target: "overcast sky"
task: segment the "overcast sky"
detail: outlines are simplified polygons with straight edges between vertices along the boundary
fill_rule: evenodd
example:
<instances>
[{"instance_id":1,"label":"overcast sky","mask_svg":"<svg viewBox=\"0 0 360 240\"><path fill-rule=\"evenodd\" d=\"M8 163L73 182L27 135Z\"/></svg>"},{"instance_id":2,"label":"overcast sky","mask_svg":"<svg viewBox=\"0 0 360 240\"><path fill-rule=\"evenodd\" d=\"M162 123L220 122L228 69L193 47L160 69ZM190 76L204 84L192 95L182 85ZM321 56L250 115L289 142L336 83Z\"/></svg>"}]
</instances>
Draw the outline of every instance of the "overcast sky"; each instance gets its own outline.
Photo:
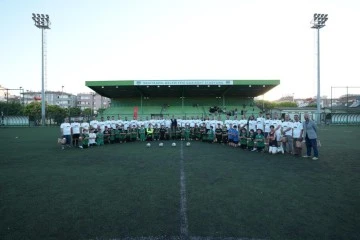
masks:
<instances>
[{"instance_id":1,"label":"overcast sky","mask_svg":"<svg viewBox=\"0 0 360 240\"><path fill-rule=\"evenodd\" d=\"M297 97L311 97L316 95L316 30L310 28L310 22L314 13L326 13L330 15L327 24L320 32L321 54L321 95L330 96L331 86L360 86L359 60L360 52L360 1L344 0L304 0L300 1L284 0L105 0L46 0L0 0L0 85L7 88L20 88L37 91L41 91L41 31L34 26L31 13L40 13L49 14L52 25L47 34L47 90L60 91L64 85L64 91L74 93L91 91L85 85L86 80L185 79L280 79L281 85L265 95L266 99L274 99L293 94ZM345 89L334 89L334 95L346 94ZM349 90L350 93L360 92L359 88Z\"/></svg>"}]
</instances>

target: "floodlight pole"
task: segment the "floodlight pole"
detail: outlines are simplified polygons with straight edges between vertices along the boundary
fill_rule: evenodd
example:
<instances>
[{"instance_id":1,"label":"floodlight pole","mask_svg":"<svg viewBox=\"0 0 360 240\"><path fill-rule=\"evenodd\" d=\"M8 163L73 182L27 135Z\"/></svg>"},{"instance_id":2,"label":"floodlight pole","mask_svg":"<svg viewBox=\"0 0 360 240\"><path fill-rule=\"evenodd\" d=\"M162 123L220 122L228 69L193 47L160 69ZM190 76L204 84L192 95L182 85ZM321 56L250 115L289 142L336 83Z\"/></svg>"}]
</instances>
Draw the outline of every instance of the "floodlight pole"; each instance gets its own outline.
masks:
<instances>
[{"instance_id":1,"label":"floodlight pole","mask_svg":"<svg viewBox=\"0 0 360 240\"><path fill-rule=\"evenodd\" d=\"M320 109L320 29L324 27L325 25L325 23L328 19L328 14L319 14L315 13L312 21L312 25L311 28L315 28L317 31L317 114L317 118L316 120L319 125L320 123L320 114L321 116Z\"/></svg>"},{"instance_id":2,"label":"floodlight pole","mask_svg":"<svg viewBox=\"0 0 360 240\"><path fill-rule=\"evenodd\" d=\"M41 109L41 116L42 120L41 122L42 126L45 126L45 95L44 82L45 78L44 65L44 30L46 29L50 29L50 27L51 23L49 19L49 15L39 14L34 14L33 12L32 16L33 15L32 19L34 20L35 24L36 27L41 29L42 33L42 83L41 98L42 102Z\"/></svg>"}]
</instances>

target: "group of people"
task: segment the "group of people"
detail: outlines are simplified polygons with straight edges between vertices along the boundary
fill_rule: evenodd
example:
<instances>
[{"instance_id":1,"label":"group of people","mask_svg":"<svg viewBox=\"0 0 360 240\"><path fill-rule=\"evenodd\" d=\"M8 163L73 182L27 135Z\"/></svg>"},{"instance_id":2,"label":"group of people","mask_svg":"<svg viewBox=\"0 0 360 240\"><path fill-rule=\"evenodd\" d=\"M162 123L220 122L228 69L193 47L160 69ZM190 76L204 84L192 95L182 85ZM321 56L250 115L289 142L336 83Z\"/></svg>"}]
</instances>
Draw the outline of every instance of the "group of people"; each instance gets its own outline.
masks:
<instances>
[{"instance_id":1,"label":"group of people","mask_svg":"<svg viewBox=\"0 0 360 240\"><path fill-rule=\"evenodd\" d=\"M269 113L264 116L261 111L257 117L253 116L230 119L229 117L224 121L212 119L207 119L193 118L189 119L169 118L156 118L141 120L135 119L131 120L109 117L105 120L102 116L99 122L95 117L89 122L84 121L80 123L75 119L71 124L67 118L60 126L63 140L62 149L68 146L83 148L87 148L93 146L100 146L106 144L121 143L137 141L182 140L189 141L193 140L214 143L226 144L233 147L238 147L245 150L253 151L268 152L273 154L280 153L284 154L286 153L301 157L302 149L302 142L305 142L306 148L306 154L302 157L311 157L311 153L313 152L312 160L317 160L319 156L317 146L317 127L314 121L310 119L308 114L304 115L305 122L300 122L299 115L294 115L294 119L290 119L286 114L284 119L280 120L277 113L271 118Z\"/></svg>"}]
</instances>

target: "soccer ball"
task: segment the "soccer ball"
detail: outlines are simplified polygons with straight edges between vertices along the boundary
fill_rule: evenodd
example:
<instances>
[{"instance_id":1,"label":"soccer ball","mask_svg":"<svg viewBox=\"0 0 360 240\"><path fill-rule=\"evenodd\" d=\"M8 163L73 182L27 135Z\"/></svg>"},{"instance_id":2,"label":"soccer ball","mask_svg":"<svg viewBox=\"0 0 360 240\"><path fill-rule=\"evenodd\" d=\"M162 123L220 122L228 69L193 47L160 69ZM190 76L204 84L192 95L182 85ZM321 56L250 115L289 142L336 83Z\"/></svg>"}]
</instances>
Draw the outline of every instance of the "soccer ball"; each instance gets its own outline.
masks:
<instances>
[{"instance_id":1,"label":"soccer ball","mask_svg":"<svg viewBox=\"0 0 360 240\"><path fill-rule=\"evenodd\" d=\"M187 142L186 145L188 147L192 144L189 142Z\"/></svg>"},{"instance_id":2,"label":"soccer ball","mask_svg":"<svg viewBox=\"0 0 360 240\"><path fill-rule=\"evenodd\" d=\"M173 142L172 145L172 147L175 147L176 145L177 144Z\"/></svg>"},{"instance_id":3,"label":"soccer ball","mask_svg":"<svg viewBox=\"0 0 360 240\"><path fill-rule=\"evenodd\" d=\"M67 143L66 142L66 138L63 138L61 142L63 144Z\"/></svg>"},{"instance_id":4,"label":"soccer ball","mask_svg":"<svg viewBox=\"0 0 360 240\"><path fill-rule=\"evenodd\" d=\"M151 147L151 145L152 144L148 143L147 142L146 147Z\"/></svg>"},{"instance_id":5,"label":"soccer ball","mask_svg":"<svg viewBox=\"0 0 360 240\"><path fill-rule=\"evenodd\" d=\"M82 141L83 139L84 138L80 136L79 139L79 141Z\"/></svg>"},{"instance_id":6,"label":"soccer ball","mask_svg":"<svg viewBox=\"0 0 360 240\"><path fill-rule=\"evenodd\" d=\"M159 147L163 147L163 143L159 143Z\"/></svg>"}]
</instances>

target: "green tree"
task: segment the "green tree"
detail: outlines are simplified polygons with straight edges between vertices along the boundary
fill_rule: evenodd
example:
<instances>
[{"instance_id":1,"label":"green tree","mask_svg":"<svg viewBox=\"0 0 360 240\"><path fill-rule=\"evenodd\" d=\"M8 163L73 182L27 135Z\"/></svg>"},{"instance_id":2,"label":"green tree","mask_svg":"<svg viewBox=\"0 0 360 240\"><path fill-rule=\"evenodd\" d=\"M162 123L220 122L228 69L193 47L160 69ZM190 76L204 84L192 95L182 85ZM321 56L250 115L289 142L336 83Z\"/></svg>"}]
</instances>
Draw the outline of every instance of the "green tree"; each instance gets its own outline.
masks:
<instances>
[{"instance_id":1,"label":"green tree","mask_svg":"<svg viewBox=\"0 0 360 240\"><path fill-rule=\"evenodd\" d=\"M297 107L297 104L294 102L279 102L281 103L277 103L276 106L279 107Z\"/></svg>"},{"instance_id":2,"label":"green tree","mask_svg":"<svg viewBox=\"0 0 360 240\"><path fill-rule=\"evenodd\" d=\"M36 121L41 119L41 103L39 102L31 102L31 103L26 105L24 110L24 114L28 116L30 121Z\"/></svg>"},{"instance_id":3,"label":"green tree","mask_svg":"<svg viewBox=\"0 0 360 240\"><path fill-rule=\"evenodd\" d=\"M104 108L100 108L97 110L97 114L102 115L103 113L106 109Z\"/></svg>"},{"instance_id":4,"label":"green tree","mask_svg":"<svg viewBox=\"0 0 360 240\"><path fill-rule=\"evenodd\" d=\"M68 111L71 117L77 117L81 115L81 109L78 107L72 107L68 109Z\"/></svg>"},{"instance_id":5,"label":"green tree","mask_svg":"<svg viewBox=\"0 0 360 240\"><path fill-rule=\"evenodd\" d=\"M92 114L92 109L90 108L85 108L84 111L83 109L81 114L84 116L91 116Z\"/></svg>"},{"instance_id":6,"label":"green tree","mask_svg":"<svg viewBox=\"0 0 360 240\"><path fill-rule=\"evenodd\" d=\"M46 109L47 117L49 119L53 120L54 122L54 123L58 124L58 125L62 123L67 114L67 110L60 107L57 105L48 105Z\"/></svg>"},{"instance_id":7,"label":"green tree","mask_svg":"<svg viewBox=\"0 0 360 240\"><path fill-rule=\"evenodd\" d=\"M261 109L267 110L275 108L276 104L276 103L270 101L264 100L256 100L255 103L256 106Z\"/></svg>"},{"instance_id":8,"label":"green tree","mask_svg":"<svg viewBox=\"0 0 360 240\"><path fill-rule=\"evenodd\" d=\"M0 112L3 112L4 115L13 116L25 115L24 114L24 106L17 101L11 100L7 102L0 102Z\"/></svg>"}]
</instances>

